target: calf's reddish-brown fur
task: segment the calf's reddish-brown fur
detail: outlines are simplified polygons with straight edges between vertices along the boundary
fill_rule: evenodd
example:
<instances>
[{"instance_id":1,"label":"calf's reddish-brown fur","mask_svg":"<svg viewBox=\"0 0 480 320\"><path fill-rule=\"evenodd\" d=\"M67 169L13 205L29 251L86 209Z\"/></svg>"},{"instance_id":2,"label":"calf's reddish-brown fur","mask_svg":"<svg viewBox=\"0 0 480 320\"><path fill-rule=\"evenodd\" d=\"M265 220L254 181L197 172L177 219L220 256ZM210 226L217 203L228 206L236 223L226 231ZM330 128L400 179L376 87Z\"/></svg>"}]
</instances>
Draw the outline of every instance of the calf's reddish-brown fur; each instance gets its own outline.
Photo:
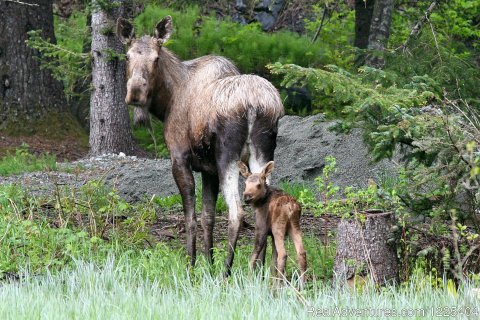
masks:
<instances>
[{"instance_id":1,"label":"calf's reddish-brown fur","mask_svg":"<svg viewBox=\"0 0 480 320\"><path fill-rule=\"evenodd\" d=\"M264 263L264 258L267 242L267 235L273 236L272 247L272 262L280 274L284 275L287 253L284 246L285 236L289 234L294 244L301 273L300 278L300 285L303 287L307 266L306 253L303 246L302 235L300 228L301 205L290 195L278 189L273 188L267 184L267 179L273 170L274 162L270 160L262 169L260 173L251 173L246 165L242 162L238 162L241 174L246 178L245 189L243 196L247 203L251 203L255 211L255 241L254 250L250 260L250 264L253 268Z\"/></svg>"}]
</instances>

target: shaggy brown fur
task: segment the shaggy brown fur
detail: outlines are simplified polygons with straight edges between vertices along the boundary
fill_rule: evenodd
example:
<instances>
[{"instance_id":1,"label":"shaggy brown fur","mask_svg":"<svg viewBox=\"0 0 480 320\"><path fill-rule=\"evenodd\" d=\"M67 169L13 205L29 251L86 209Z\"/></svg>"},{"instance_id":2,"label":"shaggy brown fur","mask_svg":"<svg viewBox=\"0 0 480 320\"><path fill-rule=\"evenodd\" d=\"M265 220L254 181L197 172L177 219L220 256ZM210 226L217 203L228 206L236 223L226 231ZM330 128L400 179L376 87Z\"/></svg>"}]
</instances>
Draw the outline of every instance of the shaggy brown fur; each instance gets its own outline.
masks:
<instances>
[{"instance_id":1,"label":"shaggy brown fur","mask_svg":"<svg viewBox=\"0 0 480 320\"><path fill-rule=\"evenodd\" d=\"M236 163L241 157L248 160L251 166L258 169L265 163L273 159L274 148L275 150L278 119L285 113L277 90L266 80L254 75L240 75L235 66L227 58L216 56L206 56L183 62L163 46L172 33L172 20L168 15L157 24L154 37L145 36L135 39L133 27L127 20L121 19L117 20L117 33L121 40L129 46L127 54L127 68L128 78L126 102L137 106L140 110L135 112L135 121L144 121L148 112L164 121L164 136L171 155L173 175L181 193L186 220L187 238L187 249L193 265L195 261L195 234L196 218L194 210L195 204L195 186L191 169L202 172L203 193L202 224L204 230L205 250L208 258L212 260L212 235L215 213L215 204L220 184L229 208L229 232L228 255L226 263L227 273L230 272L239 229L243 214L238 188L238 171Z\"/></svg>"}]
</instances>

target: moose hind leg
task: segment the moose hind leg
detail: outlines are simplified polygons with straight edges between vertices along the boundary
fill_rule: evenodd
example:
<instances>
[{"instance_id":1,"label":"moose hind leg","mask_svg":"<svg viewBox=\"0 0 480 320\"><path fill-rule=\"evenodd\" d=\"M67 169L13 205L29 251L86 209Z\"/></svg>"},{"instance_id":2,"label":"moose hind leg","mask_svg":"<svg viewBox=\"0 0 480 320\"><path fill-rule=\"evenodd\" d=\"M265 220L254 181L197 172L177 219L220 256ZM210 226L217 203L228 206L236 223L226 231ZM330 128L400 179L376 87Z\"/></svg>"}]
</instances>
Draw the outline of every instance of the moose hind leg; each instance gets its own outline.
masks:
<instances>
[{"instance_id":1,"label":"moose hind leg","mask_svg":"<svg viewBox=\"0 0 480 320\"><path fill-rule=\"evenodd\" d=\"M239 179L239 174L238 167L236 162L231 162L227 167L225 174L222 179L221 186L228 208L229 213L228 238L228 252L227 259L225 263L226 271L226 276L230 275L233 263L236 245L238 238L240 228L243 218L243 210L240 199L238 187Z\"/></svg>"},{"instance_id":2,"label":"moose hind leg","mask_svg":"<svg viewBox=\"0 0 480 320\"><path fill-rule=\"evenodd\" d=\"M251 127L250 136L251 142L249 146L249 151L250 155L249 160L249 167L252 173L256 173L260 172L264 165L268 162L273 160L274 156L274 151L276 147L277 126L274 122L272 125L271 119L257 115ZM267 177L267 183L269 184L270 177Z\"/></svg>"},{"instance_id":3,"label":"moose hind leg","mask_svg":"<svg viewBox=\"0 0 480 320\"><path fill-rule=\"evenodd\" d=\"M218 193L219 185L218 176L202 172L202 216L201 221L203 230L205 255L206 255L208 261L211 263L213 262L213 229L215 221L215 210Z\"/></svg>"},{"instance_id":4,"label":"moose hind leg","mask_svg":"<svg viewBox=\"0 0 480 320\"><path fill-rule=\"evenodd\" d=\"M243 210L240 198L239 187L239 171L237 162L239 161L244 146L247 139L248 127L246 115L244 117L232 119L233 118L225 118L219 119L220 126L217 134L216 147L216 152L217 168L222 192L228 207L229 216L228 237L228 254L225 263L225 276L229 276L231 272L231 268L233 263L235 250L241 224L243 217Z\"/></svg>"}]
</instances>

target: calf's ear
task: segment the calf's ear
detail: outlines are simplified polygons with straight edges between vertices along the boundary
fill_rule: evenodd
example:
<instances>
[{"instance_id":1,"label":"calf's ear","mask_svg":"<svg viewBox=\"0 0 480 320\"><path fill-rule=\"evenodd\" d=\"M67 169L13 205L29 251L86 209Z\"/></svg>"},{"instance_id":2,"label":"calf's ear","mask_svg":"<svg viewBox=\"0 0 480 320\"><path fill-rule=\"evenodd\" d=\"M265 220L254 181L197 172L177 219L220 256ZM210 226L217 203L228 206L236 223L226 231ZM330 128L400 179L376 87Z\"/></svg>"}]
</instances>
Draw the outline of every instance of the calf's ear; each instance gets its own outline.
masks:
<instances>
[{"instance_id":1,"label":"calf's ear","mask_svg":"<svg viewBox=\"0 0 480 320\"><path fill-rule=\"evenodd\" d=\"M249 171L248 167L241 161L238 161L237 163L240 170L241 175L246 178L247 178L252 174Z\"/></svg>"},{"instance_id":2,"label":"calf's ear","mask_svg":"<svg viewBox=\"0 0 480 320\"><path fill-rule=\"evenodd\" d=\"M170 37L172 33L173 27L172 17L171 16L167 16L157 23L157 24L154 31L155 37L158 41L159 45L163 45Z\"/></svg>"},{"instance_id":3,"label":"calf's ear","mask_svg":"<svg viewBox=\"0 0 480 320\"><path fill-rule=\"evenodd\" d=\"M271 174L274 168L274 161L270 161L263 167L262 172L261 172L264 177L268 178Z\"/></svg>"},{"instance_id":4,"label":"calf's ear","mask_svg":"<svg viewBox=\"0 0 480 320\"><path fill-rule=\"evenodd\" d=\"M117 19L116 32L117 35L120 40L123 44L129 44L135 36L134 28L132 24L127 20L121 17Z\"/></svg>"}]
</instances>

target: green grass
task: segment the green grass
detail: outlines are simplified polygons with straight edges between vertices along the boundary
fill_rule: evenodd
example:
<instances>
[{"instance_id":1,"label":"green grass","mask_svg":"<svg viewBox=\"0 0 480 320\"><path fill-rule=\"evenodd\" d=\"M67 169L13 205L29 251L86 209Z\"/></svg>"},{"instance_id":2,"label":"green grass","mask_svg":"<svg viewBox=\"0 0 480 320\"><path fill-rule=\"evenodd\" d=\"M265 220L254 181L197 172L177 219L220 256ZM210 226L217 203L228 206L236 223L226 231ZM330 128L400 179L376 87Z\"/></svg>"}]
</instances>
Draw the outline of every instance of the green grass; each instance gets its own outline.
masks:
<instances>
[{"instance_id":1,"label":"green grass","mask_svg":"<svg viewBox=\"0 0 480 320\"><path fill-rule=\"evenodd\" d=\"M22 146L16 150L15 154L10 154L0 159L0 176L7 176L21 173L25 172L42 171L48 171L57 169L56 162L56 157L53 155L44 154L37 157L28 152L28 146Z\"/></svg>"},{"instance_id":2,"label":"green grass","mask_svg":"<svg viewBox=\"0 0 480 320\"><path fill-rule=\"evenodd\" d=\"M152 116L150 123L151 127L149 128L142 126L133 127L133 136L139 145L141 147L146 151L152 154L158 158L169 158L169 153L168 149L164 140L163 129L163 123L159 120ZM133 112L130 112L130 117L133 126Z\"/></svg>"},{"instance_id":3,"label":"green grass","mask_svg":"<svg viewBox=\"0 0 480 320\"><path fill-rule=\"evenodd\" d=\"M27 272L19 281L4 282L0 291L0 318L5 319L213 319L306 319L327 312L333 312L337 307L340 312L382 312L386 310L398 312L398 319L429 319L432 311L444 313L447 307L476 310L479 301L471 293L472 284L467 284L456 291L419 286L413 281L402 287L389 287L379 290L367 286L360 290L346 290L333 288L328 282L313 282L309 290L299 293L291 287L272 287L270 279L247 272L236 272L226 281L220 276L212 276L206 271L198 277L190 277L188 271L179 269L159 278L145 277L140 270L126 258L112 256L100 265L89 262L77 261L73 267L55 274L36 276ZM386 317L364 317L344 316L336 318L359 319L382 318Z\"/></svg>"},{"instance_id":4,"label":"green grass","mask_svg":"<svg viewBox=\"0 0 480 320\"><path fill-rule=\"evenodd\" d=\"M396 287L376 288L367 284L354 289L341 289L332 287L335 244L331 241L325 243L306 233L304 239L309 268L307 288L301 292L296 291L298 271L292 242L288 240L287 280L294 286L278 286L270 274L268 266L257 274L248 269L248 260L253 248L252 240L242 239L237 247L232 277L223 279L224 263L227 253L225 239L215 244L214 262L211 266L200 252L201 244L196 248L199 252L196 266L191 269L183 243L178 240L157 243L147 235L155 214L179 205L179 197L175 196L134 205L127 204L117 196L115 190L107 188L98 182L92 181L79 190L60 190L54 198L33 198L17 185L0 185L0 319L157 319L161 318L232 319L304 319L330 312L384 312L388 310L400 313L399 319L428 319L431 312L452 312L444 307L475 308L479 301L470 292L477 283L467 283L456 289L451 282L426 273L420 268L415 269L407 282ZM271 261L271 248L269 244L266 265ZM98 230L106 227L110 228L106 234ZM413 309L409 317L401 313ZM109 221L114 217L120 220L114 224ZM343 318L358 318L350 315Z\"/></svg>"}]
</instances>

